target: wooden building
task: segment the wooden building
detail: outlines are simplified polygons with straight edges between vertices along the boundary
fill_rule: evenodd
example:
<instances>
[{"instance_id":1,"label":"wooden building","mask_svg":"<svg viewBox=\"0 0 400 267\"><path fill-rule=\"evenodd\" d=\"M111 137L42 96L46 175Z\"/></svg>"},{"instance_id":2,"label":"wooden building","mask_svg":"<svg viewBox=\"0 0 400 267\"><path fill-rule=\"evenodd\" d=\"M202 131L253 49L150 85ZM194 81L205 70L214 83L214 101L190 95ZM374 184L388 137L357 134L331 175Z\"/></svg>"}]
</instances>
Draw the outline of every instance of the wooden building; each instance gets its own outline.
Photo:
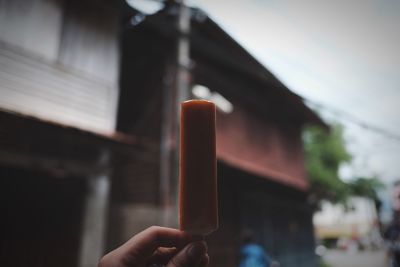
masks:
<instances>
[{"instance_id":1,"label":"wooden building","mask_svg":"<svg viewBox=\"0 0 400 267\"><path fill-rule=\"evenodd\" d=\"M115 153L130 153L135 150L134 139L115 133L116 114L118 101L119 49L119 4L111 1L13 0L0 2L0 222L0 266L94 266L104 251L105 231L112 159Z\"/></svg>"},{"instance_id":2,"label":"wooden building","mask_svg":"<svg viewBox=\"0 0 400 267\"><path fill-rule=\"evenodd\" d=\"M308 184L305 173L301 137L302 127L306 124L324 125L317 116L305 106L301 98L290 91L199 9L191 9L191 23L190 40L190 64L183 66L177 65L177 40L182 37L176 26L178 7L172 4L154 15L145 16L122 1L104 1L19 0L0 2L0 193L1 199L0 212L6 216L0 222L0 266L94 266L102 253L120 244L137 232L153 224L172 226L177 225L177 160L176 155L177 73L183 68L190 73L190 85L203 85L228 99L234 106L232 113L218 112L217 134L219 167L220 229L209 237L211 266L236 266L240 231L249 228L256 232L269 253L285 266L315 266L311 213L307 201Z\"/></svg>"},{"instance_id":3,"label":"wooden building","mask_svg":"<svg viewBox=\"0 0 400 267\"><path fill-rule=\"evenodd\" d=\"M233 113L218 112L217 117L217 151L219 163L220 229L209 237L211 266L237 266L240 232L245 229L252 229L269 253L284 266L316 266L312 220L312 211L307 202L308 188L301 135L303 126L307 124L325 125L303 102L301 98L290 91L273 75L250 55L214 22L199 9L191 9L190 50L191 63L187 66L177 66L175 61L177 40L182 37L176 29L177 7L171 6L151 16L144 16L133 10L127 11L125 20L128 25L122 36L121 90L117 126L118 131L133 135L147 143L148 154L131 165L129 159L119 161L113 179L113 191L119 198L113 198L111 212L111 225L117 226L109 231L110 248L115 247L128 237L130 233L138 231L152 224L176 225L177 174L174 168L177 164L174 152L176 145L175 119L177 107L176 73L181 67L190 68L190 84L203 86L222 95L233 104ZM165 161L169 161L170 168L164 169ZM166 149L169 156L165 157Z\"/></svg>"}]
</instances>

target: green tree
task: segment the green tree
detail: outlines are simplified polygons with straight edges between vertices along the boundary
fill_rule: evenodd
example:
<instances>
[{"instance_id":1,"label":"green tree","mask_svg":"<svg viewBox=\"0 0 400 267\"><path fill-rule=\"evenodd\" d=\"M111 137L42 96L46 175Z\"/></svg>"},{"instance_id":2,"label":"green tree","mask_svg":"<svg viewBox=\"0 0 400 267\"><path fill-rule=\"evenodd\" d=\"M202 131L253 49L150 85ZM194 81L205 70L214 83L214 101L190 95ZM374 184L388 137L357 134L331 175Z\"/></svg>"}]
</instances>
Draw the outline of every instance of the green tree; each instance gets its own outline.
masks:
<instances>
[{"instance_id":1,"label":"green tree","mask_svg":"<svg viewBox=\"0 0 400 267\"><path fill-rule=\"evenodd\" d=\"M377 194L378 190L383 188L384 184L376 177L359 177L347 182L342 181L339 176L339 170L340 164L351 162L351 156L347 150L343 135L343 130L342 126L338 124L334 124L329 131L314 127L306 129L304 133L304 141L306 161L306 169L310 182L311 188L310 199L315 208L319 208L320 200L326 200L335 203L340 203L346 206L346 203L349 196L359 196L366 197L374 201L378 210L380 206L380 201Z\"/></svg>"},{"instance_id":2,"label":"green tree","mask_svg":"<svg viewBox=\"0 0 400 267\"><path fill-rule=\"evenodd\" d=\"M381 189L385 187L384 185L378 178L374 177L370 178L360 177L361 178L357 178L352 181L348 183L352 195L361 196L369 198L375 201L379 201L377 193L377 190Z\"/></svg>"},{"instance_id":3,"label":"green tree","mask_svg":"<svg viewBox=\"0 0 400 267\"><path fill-rule=\"evenodd\" d=\"M351 195L366 197L370 199L374 202L376 210L379 213L381 209L381 205L382 203L378 196L377 191L384 188L385 186L378 178L374 177L370 178L360 177L361 178L357 178L352 181L348 183L351 193Z\"/></svg>"},{"instance_id":4,"label":"green tree","mask_svg":"<svg viewBox=\"0 0 400 267\"><path fill-rule=\"evenodd\" d=\"M324 129L314 127L306 129L304 133L304 138L306 162L306 169L311 185L311 192L310 199L317 207L321 200L327 200L334 203L344 203L351 192L349 186L341 180L338 173L340 165L350 161L351 157L346 148L343 136L343 129L341 125L336 124L331 127L330 131L322 130Z\"/></svg>"}]
</instances>

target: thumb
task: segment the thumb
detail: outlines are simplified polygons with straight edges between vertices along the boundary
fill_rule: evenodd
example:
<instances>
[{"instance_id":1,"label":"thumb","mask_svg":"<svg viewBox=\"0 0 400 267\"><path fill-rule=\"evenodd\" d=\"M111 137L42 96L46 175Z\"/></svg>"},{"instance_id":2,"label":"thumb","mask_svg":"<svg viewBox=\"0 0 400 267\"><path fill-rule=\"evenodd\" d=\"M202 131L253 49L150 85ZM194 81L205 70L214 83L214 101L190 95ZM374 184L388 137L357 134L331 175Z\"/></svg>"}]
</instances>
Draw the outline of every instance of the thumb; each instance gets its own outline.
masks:
<instances>
[{"instance_id":1,"label":"thumb","mask_svg":"<svg viewBox=\"0 0 400 267\"><path fill-rule=\"evenodd\" d=\"M189 244L185 247L176 255L171 259L166 267L190 267L197 266L203 258L204 256L207 252L207 246L205 242L203 241L197 241L199 242L194 242Z\"/></svg>"}]
</instances>

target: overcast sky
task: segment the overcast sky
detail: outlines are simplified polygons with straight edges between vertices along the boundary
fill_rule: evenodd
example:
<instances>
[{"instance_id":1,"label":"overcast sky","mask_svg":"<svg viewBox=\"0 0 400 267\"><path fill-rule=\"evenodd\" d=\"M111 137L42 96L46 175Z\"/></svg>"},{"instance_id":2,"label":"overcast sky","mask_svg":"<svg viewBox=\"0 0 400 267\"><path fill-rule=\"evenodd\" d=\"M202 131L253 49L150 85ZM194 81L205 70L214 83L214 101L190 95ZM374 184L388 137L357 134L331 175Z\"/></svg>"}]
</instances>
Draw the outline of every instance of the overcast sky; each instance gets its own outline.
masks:
<instances>
[{"instance_id":1,"label":"overcast sky","mask_svg":"<svg viewBox=\"0 0 400 267\"><path fill-rule=\"evenodd\" d=\"M317 1L247 0L222 1L218 0L194 0L190 2L202 8L231 35L294 92L310 100L348 113L368 124L384 129L400 136L400 1L371 0L347 1ZM385 182L400 179L400 140L394 140L364 129L342 118L337 118L328 112L323 112L325 118L332 117L346 125L345 135L348 147L354 158L352 165L341 169L342 176L346 179L355 175L367 175L378 174Z\"/></svg>"}]
</instances>

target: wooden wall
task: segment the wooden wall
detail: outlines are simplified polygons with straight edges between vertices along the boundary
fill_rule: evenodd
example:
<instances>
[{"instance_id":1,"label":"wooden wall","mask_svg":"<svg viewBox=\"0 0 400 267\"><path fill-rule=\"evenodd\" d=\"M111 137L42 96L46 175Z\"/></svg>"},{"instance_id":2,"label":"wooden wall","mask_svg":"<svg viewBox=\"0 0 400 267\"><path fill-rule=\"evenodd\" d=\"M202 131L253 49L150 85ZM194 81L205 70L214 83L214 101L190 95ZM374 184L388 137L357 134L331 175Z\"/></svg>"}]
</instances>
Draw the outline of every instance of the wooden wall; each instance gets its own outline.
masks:
<instances>
[{"instance_id":1,"label":"wooden wall","mask_svg":"<svg viewBox=\"0 0 400 267\"><path fill-rule=\"evenodd\" d=\"M316 267L316 260L314 252L315 247L312 222L312 212L307 203L306 199L307 195L292 188L275 183L247 173L225 164L218 164L219 184L219 206L220 228L208 237L209 253L211 258L210 267L223 267L238 266L242 230L251 230L255 235L256 242L262 245L273 259L280 262L281 266L294 267Z\"/></svg>"},{"instance_id":2,"label":"wooden wall","mask_svg":"<svg viewBox=\"0 0 400 267\"><path fill-rule=\"evenodd\" d=\"M0 1L0 108L35 116L45 119L92 130L113 132L115 128L117 101L118 97L118 69L119 59L118 36L118 14L116 6L110 2L43 0L17 0L15 1Z\"/></svg>"},{"instance_id":3,"label":"wooden wall","mask_svg":"<svg viewBox=\"0 0 400 267\"><path fill-rule=\"evenodd\" d=\"M63 16L62 1L30 0L7 0L0 2L0 35L1 41L6 42L12 46L37 55L48 60L57 60L60 43L60 31L62 27Z\"/></svg>"},{"instance_id":4,"label":"wooden wall","mask_svg":"<svg viewBox=\"0 0 400 267\"><path fill-rule=\"evenodd\" d=\"M112 182L110 216L109 229L108 238L108 250L111 250L128 239L133 235L149 226L162 224L164 211L161 205L160 188L160 142L162 118L162 91L166 77L165 71L166 41L154 33L134 27L123 32L121 40L121 67L120 86L121 90L119 99L117 128L119 132L127 133L136 137L140 144L141 151L140 156L117 157L115 161Z\"/></svg>"},{"instance_id":5,"label":"wooden wall","mask_svg":"<svg viewBox=\"0 0 400 267\"><path fill-rule=\"evenodd\" d=\"M307 189L308 183L305 174L303 146L301 136L301 126L293 122L282 120L276 118L277 114L272 113L269 117L260 117L244 108L239 103L233 102L234 108L233 113L228 114L218 113L217 120L217 155L219 159L227 163L259 176L303 190Z\"/></svg>"}]
</instances>

